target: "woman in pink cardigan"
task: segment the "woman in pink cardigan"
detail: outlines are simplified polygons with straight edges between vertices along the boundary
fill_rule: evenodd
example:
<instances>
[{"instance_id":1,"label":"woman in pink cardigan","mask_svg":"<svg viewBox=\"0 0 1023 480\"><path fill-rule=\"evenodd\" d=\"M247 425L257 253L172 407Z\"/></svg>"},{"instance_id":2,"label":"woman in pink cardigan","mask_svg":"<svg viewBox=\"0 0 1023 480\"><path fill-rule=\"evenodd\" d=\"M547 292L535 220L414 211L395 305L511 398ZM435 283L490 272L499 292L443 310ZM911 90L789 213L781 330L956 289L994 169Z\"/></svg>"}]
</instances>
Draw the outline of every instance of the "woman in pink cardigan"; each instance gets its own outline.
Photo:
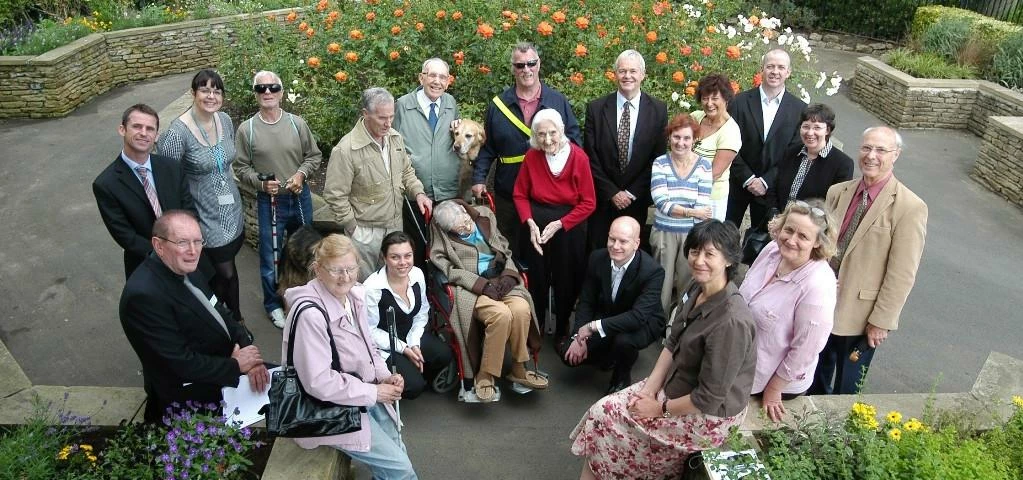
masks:
<instances>
[{"instance_id":1,"label":"woman in pink cardigan","mask_svg":"<svg viewBox=\"0 0 1023 480\"><path fill-rule=\"evenodd\" d=\"M299 446L309 449L324 445L344 451L354 459L367 465L374 478L395 479L418 479L397 430L399 421L392 404L401 397L404 386L403 378L397 374L391 374L372 342L366 312L364 287L356 282L359 271L358 253L349 238L334 234L326 237L316 246L312 266L315 278L305 285L288 289L284 295L292 316L303 302L312 302L324 309L328 317L326 321L318 310L311 308L303 310L295 325L296 334L294 346L287 344L293 319L284 327L282 353L285 359L289 348L294 348L294 365L305 392L319 399L343 405L364 406L367 411L362 414L362 430L335 436L294 439ZM331 370L330 343L327 336L328 322L340 361L341 371Z\"/></svg>"}]
</instances>

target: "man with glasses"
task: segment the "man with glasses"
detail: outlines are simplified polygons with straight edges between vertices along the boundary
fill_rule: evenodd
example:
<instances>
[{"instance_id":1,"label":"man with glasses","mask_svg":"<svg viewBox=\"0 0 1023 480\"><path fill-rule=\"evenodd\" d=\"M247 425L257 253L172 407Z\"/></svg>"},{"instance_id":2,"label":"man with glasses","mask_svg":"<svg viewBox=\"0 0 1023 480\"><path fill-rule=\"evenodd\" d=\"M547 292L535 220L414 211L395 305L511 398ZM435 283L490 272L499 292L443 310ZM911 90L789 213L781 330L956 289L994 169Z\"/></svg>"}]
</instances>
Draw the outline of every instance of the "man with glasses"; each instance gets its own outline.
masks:
<instances>
[{"instance_id":1,"label":"man with glasses","mask_svg":"<svg viewBox=\"0 0 1023 480\"><path fill-rule=\"evenodd\" d=\"M174 404L183 405L189 400L204 405L213 404L219 409L222 386L238 387L240 375L247 375L253 391L263 391L269 383L269 376L258 348L252 344L251 334L235 320L226 305L210 292L207 281L196 269L205 242L194 214L180 210L167 210L155 223L151 239L153 251L128 279L120 298L119 315L123 330L141 362L147 399L144 419L148 423L158 423L167 413L166 409Z\"/></svg>"},{"instance_id":2,"label":"man with glasses","mask_svg":"<svg viewBox=\"0 0 1023 480\"><path fill-rule=\"evenodd\" d=\"M312 205L311 194L305 180L319 169L322 156L309 126L301 117L284 111L280 106L284 93L281 79L275 72L259 71L253 78L253 91L260 108L256 114L239 125L235 139L236 158L232 166L239 181L256 191L259 232L259 248L260 270L264 309L275 326L283 329L285 317L278 289L274 255L274 244L272 224L276 220L276 247L283 248L285 234L290 234L303 225L310 225L312 221Z\"/></svg>"},{"instance_id":3,"label":"man with glasses","mask_svg":"<svg viewBox=\"0 0 1023 480\"><path fill-rule=\"evenodd\" d=\"M165 210L178 209L194 210L194 205L179 164L170 158L150 154L159 130L158 113L146 104L135 104L124 111L118 131L123 140L122 152L94 180L92 187L100 214L109 233L124 250L123 259L126 280L152 251L150 237L154 223Z\"/></svg>"},{"instance_id":4,"label":"man with glasses","mask_svg":"<svg viewBox=\"0 0 1023 480\"><path fill-rule=\"evenodd\" d=\"M486 140L476 160L472 179L474 195L479 196L486 190L485 184L492 165L498 161L494 179L496 216L499 229L508 240L513 252L518 252L517 234L521 223L512 201L512 194L520 166L529 147L530 127L533 115L538 111L547 108L556 109L565 123L565 135L574 143L581 145L580 130L577 120L568 101L564 95L541 82L539 76L541 61L535 46L527 42L520 42L514 46L511 55L511 72L514 77L515 84L497 96L488 104L484 121Z\"/></svg>"},{"instance_id":5,"label":"man with glasses","mask_svg":"<svg viewBox=\"0 0 1023 480\"><path fill-rule=\"evenodd\" d=\"M888 127L872 127L863 132L858 163L863 177L834 185L827 192L826 205L841 223L838 239L838 252L830 262L838 277L838 297L833 330L820 356L810 394L856 394L870 364L875 348L882 344L890 331L898 328L899 316L913 286L924 247L928 209L923 201L893 175L894 164L901 154L903 143L899 133Z\"/></svg>"}]
</instances>

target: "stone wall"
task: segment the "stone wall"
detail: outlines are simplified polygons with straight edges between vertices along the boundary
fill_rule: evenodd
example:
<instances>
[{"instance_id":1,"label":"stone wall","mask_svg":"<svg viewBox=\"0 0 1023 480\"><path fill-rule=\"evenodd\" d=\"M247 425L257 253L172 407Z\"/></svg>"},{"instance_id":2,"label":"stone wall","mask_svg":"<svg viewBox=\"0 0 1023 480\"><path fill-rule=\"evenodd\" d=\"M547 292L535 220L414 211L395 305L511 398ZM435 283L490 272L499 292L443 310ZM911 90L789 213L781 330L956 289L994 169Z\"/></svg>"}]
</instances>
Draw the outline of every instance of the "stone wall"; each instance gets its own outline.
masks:
<instances>
[{"instance_id":1,"label":"stone wall","mask_svg":"<svg viewBox=\"0 0 1023 480\"><path fill-rule=\"evenodd\" d=\"M1014 117L1023 117L1023 93L989 82L980 82L977 101L969 119L968 128L971 133L980 137L984 137L988 126L989 117L999 116Z\"/></svg>"},{"instance_id":2,"label":"stone wall","mask_svg":"<svg viewBox=\"0 0 1023 480\"><path fill-rule=\"evenodd\" d=\"M991 116L987 120L982 143L971 176L989 189L1018 206L1023 207L1023 117Z\"/></svg>"},{"instance_id":3,"label":"stone wall","mask_svg":"<svg viewBox=\"0 0 1023 480\"><path fill-rule=\"evenodd\" d=\"M898 46L896 43L868 38L854 35L828 32L822 33L815 33L804 34L813 48L821 48L862 53L877 56L884 54Z\"/></svg>"}]
</instances>

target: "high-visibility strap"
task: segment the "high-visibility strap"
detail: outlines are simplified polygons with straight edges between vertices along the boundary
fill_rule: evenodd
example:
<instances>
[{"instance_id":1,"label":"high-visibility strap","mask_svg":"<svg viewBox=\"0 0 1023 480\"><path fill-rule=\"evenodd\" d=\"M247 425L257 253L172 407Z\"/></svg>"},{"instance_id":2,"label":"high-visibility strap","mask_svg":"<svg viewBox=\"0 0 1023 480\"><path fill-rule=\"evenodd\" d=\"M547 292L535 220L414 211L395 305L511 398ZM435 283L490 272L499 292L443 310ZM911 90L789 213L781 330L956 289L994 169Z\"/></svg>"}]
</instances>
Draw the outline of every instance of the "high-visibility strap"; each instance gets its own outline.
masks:
<instances>
[{"instance_id":1,"label":"high-visibility strap","mask_svg":"<svg viewBox=\"0 0 1023 480\"><path fill-rule=\"evenodd\" d=\"M500 162L506 164L514 164L523 162L525 155L518 155L520 156L508 157L500 157Z\"/></svg>"},{"instance_id":2,"label":"high-visibility strap","mask_svg":"<svg viewBox=\"0 0 1023 480\"><path fill-rule=\"evenodd\" d=\"M506 117L509 121L527 136L531 136L531 129L528 127L511 112L506 105L502 102L498 96L494 96L493 102L497 107Z\"/></svg>"}]
</instances>

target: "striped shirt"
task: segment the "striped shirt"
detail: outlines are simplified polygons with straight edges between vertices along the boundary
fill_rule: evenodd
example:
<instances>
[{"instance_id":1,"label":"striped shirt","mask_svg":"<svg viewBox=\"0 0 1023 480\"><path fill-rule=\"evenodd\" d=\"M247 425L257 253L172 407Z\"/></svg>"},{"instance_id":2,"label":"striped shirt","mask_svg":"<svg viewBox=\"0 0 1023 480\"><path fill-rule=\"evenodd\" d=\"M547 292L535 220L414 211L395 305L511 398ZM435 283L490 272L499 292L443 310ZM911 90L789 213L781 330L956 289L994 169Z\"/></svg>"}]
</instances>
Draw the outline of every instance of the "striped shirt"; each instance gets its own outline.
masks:
<instances>
[{"instance_id":1,"label":"striped shirt","mask_svg":"<svg viewBox=\"0 0 1023 480\"><path fill-rule=\"evenodd\" d=\"M706 207L711 205L710 196L713 183L711 160L699 155L690 172L676 172L669 155L665 154L657 158L652 165L651 182L651 194L655 207L654 228L663 231L679 233L688 233L695 223L695 219L691 217L678 218L670 215L672 208L677 205L686 208Z\"/></svg>"}]
</instances>

